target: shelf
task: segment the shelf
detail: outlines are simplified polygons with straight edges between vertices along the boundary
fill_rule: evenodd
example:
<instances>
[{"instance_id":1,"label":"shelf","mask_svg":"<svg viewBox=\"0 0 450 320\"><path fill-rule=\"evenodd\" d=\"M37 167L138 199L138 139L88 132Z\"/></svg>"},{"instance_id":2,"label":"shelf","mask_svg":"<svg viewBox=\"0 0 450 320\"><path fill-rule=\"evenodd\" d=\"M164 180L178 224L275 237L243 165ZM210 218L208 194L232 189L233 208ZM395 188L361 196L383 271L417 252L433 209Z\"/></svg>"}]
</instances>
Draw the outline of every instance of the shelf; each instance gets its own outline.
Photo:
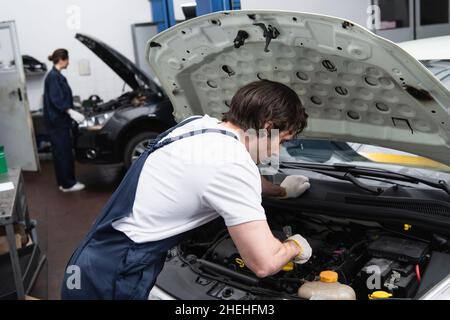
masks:
<instances>
[{"instance_id":1,"label":"shelf","mask_svg":"<svg viewBox=\"0 0 450 320\"><path fill-rule=\"evenodd\" d=\"M38 71L34 72L30 71L25 71L25 75L28 76L42 76L46 74L48 72L46 71Z\"/></svg>"},{"instance_id":2,"label":"shelf","mask_svg":"<svg viewBox=\"0 0 450 320\"><path fill-rule=\"evenodd\" d=\"M42 267L46 259L46 255L41 255L37 239L37 235L34 228L30 234L33 243L18 250L19 260L25 292L25 294L29 294ZM10 300L17 299L13 273L10 260L9 253L0 255L0 300Z\"/></svg>"},{"instance_id":3,"label":"shelf","mask_svg":"<svg viewBox=\"0 0 450 320\"><path fill-rule=\"evenodd\" d=\"M15 188L12 190L0 192L0 226L4 226L5 230L5 234L8 244L9 252L0 255L0 299L24 299L26 294L30 291L39 272L46 258L45 255L41 255L35 226L36 222L30 219L29 214L23 180L20 169L10 169L6 174L0 174L0 183L5 182L12 182ZM14 225L19 223L23 224L31 242L26 246L17 250L15 248L15 236Z\"/></svg>"}]
</instances>

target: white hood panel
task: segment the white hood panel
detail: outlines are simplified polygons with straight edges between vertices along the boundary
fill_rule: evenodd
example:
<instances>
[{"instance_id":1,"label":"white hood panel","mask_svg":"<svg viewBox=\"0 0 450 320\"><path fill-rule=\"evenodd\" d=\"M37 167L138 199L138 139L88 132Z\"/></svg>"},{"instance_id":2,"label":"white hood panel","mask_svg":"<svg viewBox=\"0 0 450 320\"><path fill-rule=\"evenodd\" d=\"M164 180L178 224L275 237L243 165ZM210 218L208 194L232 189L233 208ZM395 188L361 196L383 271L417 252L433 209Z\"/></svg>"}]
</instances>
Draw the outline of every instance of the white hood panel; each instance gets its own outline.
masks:
<instances>
[{"instance_id":1,"label":"white hood panel","mask_svg":"<svg viewBox=\"0 0 450 320\"><path fill-rule=\"evenodd\" d=\"M392 42L379 37L359 26L339 18L295 12L267 11L232 11L212 14L189 20L161 33L149 41L147 48L147 59L173 104L177 121L195 114L207 114L219 118L226 111L233 95L241 86L259 79L267 79L284 83L297 92L309 115L308 125L302 136L313 138L321 138L370 144L401 150L421 155L450 165L450 120L449 116L450 96L448 90L420 63ZM278 37L271 40L265 52L266 40L263 31L263 24L266 29L274 27L280 33ZM238 49L234 44L240 41L238 34L248 36Z\"/></svg>"}]
</instances>

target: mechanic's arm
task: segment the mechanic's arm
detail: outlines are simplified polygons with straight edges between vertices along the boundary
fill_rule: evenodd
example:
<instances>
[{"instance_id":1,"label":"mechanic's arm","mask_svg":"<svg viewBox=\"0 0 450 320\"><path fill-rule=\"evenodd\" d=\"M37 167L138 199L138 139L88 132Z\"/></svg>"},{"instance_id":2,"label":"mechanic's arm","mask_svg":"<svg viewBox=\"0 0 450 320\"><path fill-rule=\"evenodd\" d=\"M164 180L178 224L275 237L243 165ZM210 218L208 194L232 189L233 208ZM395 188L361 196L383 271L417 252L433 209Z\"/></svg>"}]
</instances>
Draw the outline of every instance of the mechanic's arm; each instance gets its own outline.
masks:
<instances>
[{"instance_id":1,"label":"mechanic's arm","mask_svg":"<svg viewBox=\"0 0 450 320\"><path fill-rule=\"evenodd\" d=\"M72 105L69 105L69 99L63 95L63 88L61 84L59 79L55 77L52 77L48 79L49 83L48 84L48 94L49 98L56 107L57 108L62 112L67 112L71 107L72 109Z\"/></svg>"},{"instance_id":2,"label":"mechanic's arm","mask_svg":"<svg viewBox=\"0 0 450 320\"><path fill-rule=\"evenodd\" d=\"M280 186L274 184L269 181L263 176L261 176L262 195L266 197L290 198L294 198L298 197L310 188L309 178L304 176L298 175L292 175L286 177L283 181Z\"/></svg>"},{"instance_id":3,"label":"mechanic's arm","mask_svg":"<svg viewBox=\"0 0 450 320\"><path fill-rule=\"evenodd\" d=\"M288 262L293 260L298 263L303 263L307 261L311 255L311 248L305 239L298 235L293 236L293 240L288 239L284 244L274 237L266 221L264 220L259 220L228 227L228 230L246 266L251 270L259 277L265 277L279 272Z\"/></svg>"},{"instance_id":4,"label":"mechanic's arm","mask_svg":"<svg viewBox=\"0 0 450 320\"><path fill-rule=\"evenodd\" d=\"M282 187L272 183L263 176L261 176L262 194L263 196L268 197L285 197L286 195L286 190Z\"/></svg>"},{"instance_id":5,"label":"mechanic's arm","mask_svg":"<svg viewBox=\"0 0 450 320\"><path fill-rule=\"evenodd\" d=\"M295 235L289 238L288 242L282 243L274 237L268 225L264 209L261 204L261 182L259 172L243 162L232 162L221 165L214 176L205 187L202 197L203 205L212 209L219 213L224 219L232 239L245 263L258 277L264 277L276 273L292 259L295 263L304 263L311 257L311 248L306 240L299 235Z\"/></svg>"},{"instance_id":6,"label":"mechanic's arm","mask_svg":"<svg viewBox=\"0 0 450 320\"><path fill-rule=\"evenodd\" d=\"M79 124L85 120L84 115L72 109L71 100L67 97L63 95L63 88L59 80L55 77L49 79L48 92L49 97L53 104L62 112L67 112L71 118Z\"/></svg>"}]
</instances>

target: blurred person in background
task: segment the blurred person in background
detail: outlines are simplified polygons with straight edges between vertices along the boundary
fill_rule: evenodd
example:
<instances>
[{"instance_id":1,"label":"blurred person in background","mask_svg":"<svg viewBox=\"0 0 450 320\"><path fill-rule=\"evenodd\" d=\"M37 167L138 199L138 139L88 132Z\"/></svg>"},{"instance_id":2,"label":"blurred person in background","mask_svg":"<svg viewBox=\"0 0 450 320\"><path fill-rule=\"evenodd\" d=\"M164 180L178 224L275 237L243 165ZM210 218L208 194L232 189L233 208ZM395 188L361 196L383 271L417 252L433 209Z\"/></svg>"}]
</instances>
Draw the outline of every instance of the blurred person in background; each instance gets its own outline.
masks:
<instances>
[{"instance_id":1,"label":"blurred person in background","mask_svg":"<svg viewBox=\"0 0 450 320\"><path fill-rule=\"evenodd\" d=\"M73 100L72 91L65 76L60 72L68 67L69 63L69 52L65 49L57 49L47 58L53 62L53 67L46 77L44 87L44 114L45 124L49 134L52 146L52 150L56 179L60 190L64 192L71 192L83 190L86 186L76 180L75 176L74 159L72 151L72 140L71 133L72 121L79 123L85 120L84 116L73 109Z\"/></svg>"}]
</instances>

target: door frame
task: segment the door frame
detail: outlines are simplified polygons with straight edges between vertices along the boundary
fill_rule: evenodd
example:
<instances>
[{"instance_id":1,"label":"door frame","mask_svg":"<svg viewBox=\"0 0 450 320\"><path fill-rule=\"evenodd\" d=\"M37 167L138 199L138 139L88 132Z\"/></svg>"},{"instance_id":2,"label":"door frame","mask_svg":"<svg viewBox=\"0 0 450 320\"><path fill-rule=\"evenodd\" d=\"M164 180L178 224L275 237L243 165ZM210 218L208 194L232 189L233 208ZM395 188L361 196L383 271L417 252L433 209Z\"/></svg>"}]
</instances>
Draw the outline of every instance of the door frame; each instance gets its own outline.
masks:
<instances>
[{"instance_id":1,"label":"door frame","mask_svg":"<svg viewBox=\"0 0 450 320\"><path fill-rule=\"evenodd\" d=\"M23 170L28 171L40 171L40 166L31 115L30 111L26 89L26 81L22 58L20 50L15 21L2 21L0 24L0 30L4 29L8 29L12 48L14 55L14 60L16 68L10 73L14 72L17 76L17 92L12 91L10 94L14 95L18 95L18 98L21 102L22 112L17 115L23 118L23 123L20 124L22 129L27 131L26 135L29 135L28 142L30 145L25 148L27 150L23 161L21 161L20 157L14 157L15 161L9 160L8 163L9 167L19 167ZM10 136L6 134L6 139L3 141L17 141L17 135ZM11 150L9 153L6 147L5 149L6 157L8 161L8 153L11 154ZM5 75L10 71L3 71ZM15 143L9 143L9 146L13 145ZM2 125L0 115L0 126ZM27 143L25 140L23 143Z\"/></svg>"}]
</instances>

